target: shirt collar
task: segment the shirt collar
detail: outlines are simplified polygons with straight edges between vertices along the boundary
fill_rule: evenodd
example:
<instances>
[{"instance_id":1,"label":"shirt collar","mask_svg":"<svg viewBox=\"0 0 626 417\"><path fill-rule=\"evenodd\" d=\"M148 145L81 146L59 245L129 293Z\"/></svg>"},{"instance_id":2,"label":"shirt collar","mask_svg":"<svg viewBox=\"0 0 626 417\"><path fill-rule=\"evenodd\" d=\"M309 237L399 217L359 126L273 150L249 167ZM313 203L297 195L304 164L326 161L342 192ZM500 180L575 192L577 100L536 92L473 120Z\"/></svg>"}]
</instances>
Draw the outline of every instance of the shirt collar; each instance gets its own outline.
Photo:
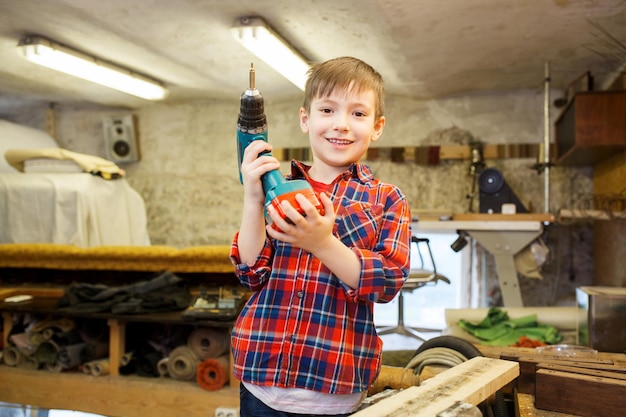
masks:
<instances>
[{"instance_id":1,"label":"shirt collar","mask_svg":"<svg viewBox=\"0 0 626 417\"><path fill-rule=\"evenodd\" d=\"M361 183L366 183L374 179L373 173L367 165L359 163L353 163L341 176L345 181L351 178L358 179ZM300 161L292 160L291 165L291 178L296 179L309 179L308 171L312 167L305 164Z\"/></svg>"}]
</instances>

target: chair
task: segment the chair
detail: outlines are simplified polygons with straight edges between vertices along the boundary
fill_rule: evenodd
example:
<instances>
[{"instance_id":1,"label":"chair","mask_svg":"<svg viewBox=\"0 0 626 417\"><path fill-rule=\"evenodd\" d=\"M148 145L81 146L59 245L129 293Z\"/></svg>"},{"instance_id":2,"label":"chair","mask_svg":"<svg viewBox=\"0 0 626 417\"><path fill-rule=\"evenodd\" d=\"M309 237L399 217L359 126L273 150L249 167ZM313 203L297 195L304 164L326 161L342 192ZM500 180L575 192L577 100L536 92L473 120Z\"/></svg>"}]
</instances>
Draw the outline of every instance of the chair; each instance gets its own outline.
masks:
<instances>
[{"instance_id":1,"label":"chair","mask_svg":"<svg viewBox=\"0 0 626 417\"><path fill-rule=\"evenodd\" d=\"M428 238L420 238L413 236L411 240L411 244L416 246L420 261L420 267L411 269L407 278L401 290L398 295L398 321L395 326L379 329L378 335L399 334L416 338L425 341L429 339L422 332L437 332L442 329L413 328L405 326L404 321L404 292L412 292L417 289L427 285L436 285L440 280L449 284L450 280L446 277L437 273L436 267L429 242ZM427 249L432 269L426 269L423 255L420 248L420 244L424 245Z\"/></svg>"}]
</instances>

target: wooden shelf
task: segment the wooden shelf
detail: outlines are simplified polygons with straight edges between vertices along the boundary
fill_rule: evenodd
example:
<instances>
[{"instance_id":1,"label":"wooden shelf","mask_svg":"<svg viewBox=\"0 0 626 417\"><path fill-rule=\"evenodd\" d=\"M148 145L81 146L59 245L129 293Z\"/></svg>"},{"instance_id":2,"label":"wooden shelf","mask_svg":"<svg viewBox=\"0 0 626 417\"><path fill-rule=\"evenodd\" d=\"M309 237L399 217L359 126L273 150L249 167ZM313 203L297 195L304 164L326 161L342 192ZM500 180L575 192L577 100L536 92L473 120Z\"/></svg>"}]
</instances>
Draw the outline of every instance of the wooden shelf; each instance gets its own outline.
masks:
<instances>
[{"instance_id":1,"label":"wooden shelf","mask_svg":"<svg viewBox=\"0 0 626 417\"><path fill-rule=\"evenodd\" d=\"M0 365L0 401L35 406L48 409L53 408L75 410L106 415L123 415L127 417L144 417L146 407L158 409L161 416L178 416L203 417L215 415L216 407L238 407L239 399L238 383L231 374L229 381L222 390L212 391L203 390L195 381L181 381L170 378L152 378L136 376L121 376L119 370L123 355L126 351L126 324L131 323L151 323L174 324L218 328L229 328L233 322L210 320L184 320L179 312L170 312L121 316L108 313L91 313L67 312L56 309L56 298L35 298L30 301L19 303L0 302L3 320L4 336L4 346L13 323L13 315L17 313L27 313L44 316L105 320L109 327L109 351L110 375L96 377L73 370L59 373L42 370L32 370Z\"/></svg>"},{"instance_id":2,"label":"wooden shelf","mask_svg":"<svg viewBox=\"0 0 626 417\"><path fill-rule=\"evenodd\" d=\"M229 383L219 390L209 392L194 381L182 381L169 377L156 378L120 375L119 366L127 347L127 328L139 323L162 325L206 327L228 330L232 325L232 320L192 320L184 318L180 311L144 314L115 315L108 312L90 313L57 309L57 301L64 293L64 288L74 282L96 283L108 285L122 285L147 279L163 269L170 270L188 281L191 293L203 289L239 285L227 254L230 247L194 247L181 250L167 247L116 247L80 248L67 245L43 244L0 244L0 300L12 295L27 294L34 296L32 300L19 303L0 302L3 324L3 338L4 346L14 323L14 315L31 314L43 317L100 320L104 326L108 325L109 345L108 359L110 375L92 376L75 370L60 372L24 369L0 364L0 402L28 405L45 409L66 409L111 416L144 417L146 413L155 412L164 417L212 417L218 407L237 408L239 404L239 383L231 373Z\"/></svg>"},{"instance_id":3,"label":"wooden shelf","mask_svg":"<svg viewBox=\"0 0 626 417\"><path fill-rule=\"evenodd\" d=\"M626 91L607 91L605 92L589 92L576 94L555 123L556 163L564 165L594 165L599 162L613 156L617 153L626 151L626 98Z\"/></svg>"},{"instance_id":4,"label":"wooden shelf","mask_svg":"<svg viewBox=\"0 0 626 417\"><path fill-rule=\"evenodd\" d=\"M194 383L177 381L166 378L146 378L130 376L105 376L95 377L77 373L57 373L20 369L0 365L0 401L11 403L32 405L47 409L67 409L110 416L145 417L146 413L155 413L162 417L201 417L214 416L216 408L223 407L235 408L239 406L239 388L228 386L218 391L206 391Z\"/></svg>"}]
</instances>

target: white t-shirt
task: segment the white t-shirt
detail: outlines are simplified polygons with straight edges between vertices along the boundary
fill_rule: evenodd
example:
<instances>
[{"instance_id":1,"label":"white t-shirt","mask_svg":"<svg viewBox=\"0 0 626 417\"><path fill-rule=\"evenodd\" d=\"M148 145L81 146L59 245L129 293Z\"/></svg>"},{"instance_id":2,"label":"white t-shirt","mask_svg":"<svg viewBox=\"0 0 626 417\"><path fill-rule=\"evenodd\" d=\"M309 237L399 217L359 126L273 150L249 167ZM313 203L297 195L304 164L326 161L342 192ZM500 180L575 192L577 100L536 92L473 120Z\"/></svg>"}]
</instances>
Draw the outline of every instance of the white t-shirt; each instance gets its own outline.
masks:
<instances>
[{"instance_id":1,"label":"white t-shirt","mask_svg":"<svg viewBox=\"0 0 626 417\"><path fill-rule=\"evenodd\" d=\"M353 412L360 404L368 392L349 394L332 394L320 393L315 391L297 388L285 388L270 386L260 386L243 382L244 385L248 391L261 401L275 410L299 414L317 414L321 415L328 414L347 414Z\"/></svg>"}]
</instances>

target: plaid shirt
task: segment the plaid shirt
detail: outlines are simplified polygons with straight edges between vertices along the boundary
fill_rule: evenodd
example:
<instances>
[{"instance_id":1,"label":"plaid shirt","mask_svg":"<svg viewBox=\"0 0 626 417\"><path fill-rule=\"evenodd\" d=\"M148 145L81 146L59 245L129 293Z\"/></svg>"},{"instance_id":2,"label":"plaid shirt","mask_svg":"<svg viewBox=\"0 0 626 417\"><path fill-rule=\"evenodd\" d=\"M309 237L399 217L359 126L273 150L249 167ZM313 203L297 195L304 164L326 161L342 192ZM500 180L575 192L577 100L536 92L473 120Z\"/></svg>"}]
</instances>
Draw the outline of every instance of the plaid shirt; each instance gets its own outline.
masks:
<instances>
[{"instance_id":1,"label":"plaid shirt","mask_svg":"<svg viewBox=\"0 0 626 417\"><path fill-rule=\"evenodd\" d=\"M234 357L234 374L239 380L259 385L309 389L323 393L346 394L366 391L379 374L383 341L377 336L373 319L373 302L390 302L401 288L409 272L411 219L407 200L397 187L378 181L366 165L354 164L330 186L337 216L333 234L356 253L362 265L359 288L352 289L340 281L316 257L301 249L281 242L268 239L259 257L252 267L240 262L236 235L231 248L231 258L241 284L254 292L236 321L232 334L232 350ZM307 178L308 167L294 160L291 178Z\"/></svg>"}]
</instances>

